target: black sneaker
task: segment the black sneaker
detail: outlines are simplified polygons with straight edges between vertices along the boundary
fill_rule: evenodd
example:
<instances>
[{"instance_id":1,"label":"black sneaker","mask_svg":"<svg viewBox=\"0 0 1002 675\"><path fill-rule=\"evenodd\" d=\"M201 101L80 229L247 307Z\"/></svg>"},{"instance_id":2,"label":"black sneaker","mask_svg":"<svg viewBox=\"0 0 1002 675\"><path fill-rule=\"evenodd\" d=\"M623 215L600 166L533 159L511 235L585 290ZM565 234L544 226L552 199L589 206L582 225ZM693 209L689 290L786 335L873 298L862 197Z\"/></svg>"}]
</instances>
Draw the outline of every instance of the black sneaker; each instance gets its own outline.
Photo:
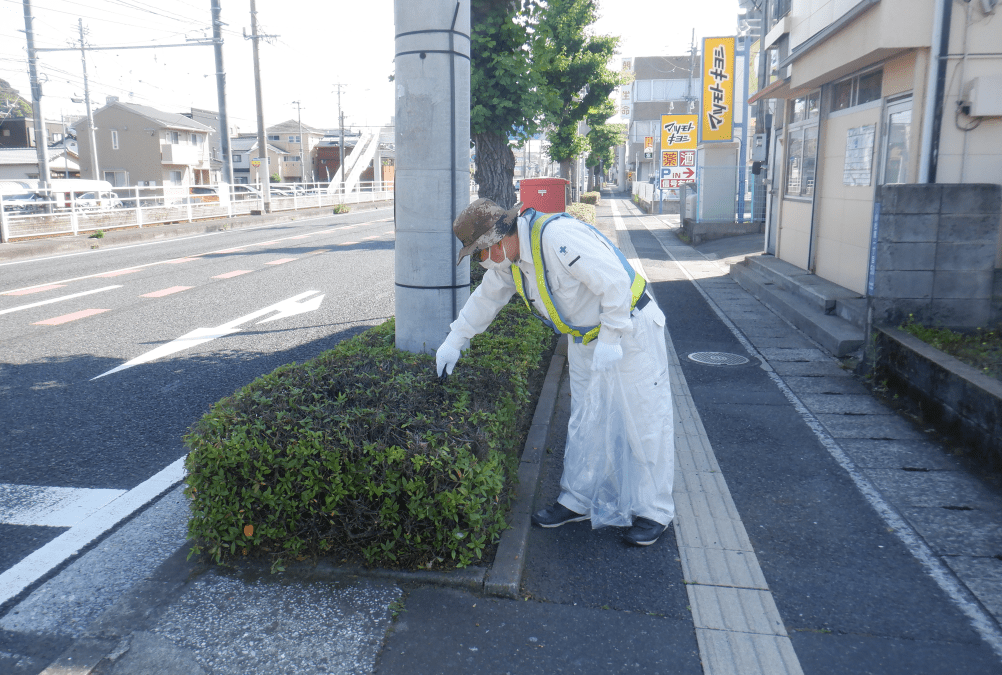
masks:
<instances>
[{"instance_id":1,"label":"black sneaker","mask_svg":"<svg viewBox=\"0 0 1002 675\"><path fill-rule=\"evenodd\" d=\"M533 514L530 519L535 526L546 528L555 528L568 523L583 521L589 519L588 515L583 515L572 511L559 503L554 504Z\"/></svg>"},{"instance_id":2,"label":"black sneaker","mask_svg":"<svg viewBox=\"0 0 1002 675\"><path fill-rule=\"evenodd\" d=\"M643 517L638 517L634 519L633 526L628 530L624 536L624 542L638 546L647 546L655 543L661 535L667 529L667 525L663 525L653 520Z\"/></svg>"}]
</instances>

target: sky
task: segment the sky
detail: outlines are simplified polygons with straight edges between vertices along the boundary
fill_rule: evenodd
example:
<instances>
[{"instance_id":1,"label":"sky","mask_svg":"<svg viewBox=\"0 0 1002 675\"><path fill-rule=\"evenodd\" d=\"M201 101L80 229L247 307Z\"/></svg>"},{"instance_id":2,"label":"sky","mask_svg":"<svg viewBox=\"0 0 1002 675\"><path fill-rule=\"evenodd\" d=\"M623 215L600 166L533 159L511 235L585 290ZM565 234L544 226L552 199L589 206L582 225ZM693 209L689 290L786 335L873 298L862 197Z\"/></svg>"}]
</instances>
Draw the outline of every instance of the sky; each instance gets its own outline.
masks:
<instances>
[{"instance_id":1,"label":"sky","mask_svg":"<svg viewBox=\"0 0 1002 675\"><path fill-rule=\"evenodd\" d=\"M337 127L339 82L346 124L356 127L387 124L393 114L393 0L257 0L258 33L275 37L259 41L265 126L300 118L304 124L324 129ZM94 47L187 44L190 39L211 38L211 0L172 0L166 3L143 0L32 0L35 47L79 47L78 19L83 19L86 44ZM171 112L186 112L190 107L218 110L214 57L211 45L87 51L87 63L92 105L96 110L109 96ZM739 0L660 1L602 0L594 33L620 35L622 56L678 55L688 53L693 28L700 37L735 34ZM224 68L227 78L227 107L231 125L246 133L256 132L256 110L251 41L242 35L251 33L250 0L220 0L224 30ZM84 97L81 54L78 50L40 53L39 66L43 84L43 110L47 119L78 119L86 114L85 106L70 99ZM0 0L0 76L30 100L23 0Z\"/></svg>"}]
</instances>

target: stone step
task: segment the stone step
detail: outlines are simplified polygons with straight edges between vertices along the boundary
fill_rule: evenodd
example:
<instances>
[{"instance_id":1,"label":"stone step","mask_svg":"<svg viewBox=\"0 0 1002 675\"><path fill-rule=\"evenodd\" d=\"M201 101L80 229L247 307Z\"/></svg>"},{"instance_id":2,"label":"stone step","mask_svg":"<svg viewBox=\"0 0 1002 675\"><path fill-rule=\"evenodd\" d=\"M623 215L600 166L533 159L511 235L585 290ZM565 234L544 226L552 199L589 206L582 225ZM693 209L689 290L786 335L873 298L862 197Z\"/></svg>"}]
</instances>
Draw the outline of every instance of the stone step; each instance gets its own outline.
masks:
<instances>
[{"instance_id":1,"label":"stone step","mask_svg":"<svg viewBox=\"0 0 1002 675\"><path fill-rule=\"evenodd\" d=\"M826 314L835 314L838 301L846 299L859 299L861 295L820 277L794 265L770 255L761 255L747 258L750 267L786 291L794 294L816 305Z\"/></svg>"},{"instance_id":2,"label":"stone step","mask_svg":"<svg viewBox=\"0 0 1002 675\"><path fill-rule=\"evenodd\" d=\"M836 301L835 315L862 329L866 327L867 311L868 305L865 297L856 297L854 298L841 298Z\"/></svg>"},{"instance_id":3,"label":"stone step","mask_svg":"<svg viewBox=\"0 0 1002 675\"><path fill-rule=\"evenodd\" d=\"M818 305L784 288L775 281L775 277L760 273L757 266L749 264L748 260L730 266L730 276L742 287L761 301L780 316L788 321L835 356L840 357L848 355L863 345L865 337L863 329L854 325L840 316L825 313Z\"/></svg>"}]
</instances>

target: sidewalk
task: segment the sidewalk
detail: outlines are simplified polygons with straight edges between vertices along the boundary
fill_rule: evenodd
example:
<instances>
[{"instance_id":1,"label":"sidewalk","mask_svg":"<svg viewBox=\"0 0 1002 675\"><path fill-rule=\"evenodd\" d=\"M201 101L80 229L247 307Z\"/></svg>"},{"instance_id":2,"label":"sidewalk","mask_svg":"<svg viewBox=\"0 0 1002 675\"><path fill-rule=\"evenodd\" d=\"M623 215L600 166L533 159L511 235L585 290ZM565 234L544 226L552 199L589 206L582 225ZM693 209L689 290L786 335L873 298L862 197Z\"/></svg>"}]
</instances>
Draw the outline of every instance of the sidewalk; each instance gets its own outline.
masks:
<instances>
[{"instance_id":1,"label":"sidewalk","mask_svg":"<svg viewBox=\"0 0 1002 675\"><path fill-rule=\"evenodd\" d=\"M1002 659L1002 545L1002 495L998 485L881 404L847 370L727 278L727 260L758 252L761 242L743 236L690 248L674 237L672 216L644 216L626 199L603 195L598 224L644 272L668 322L676 436L676 521L656 545L627 548L614 528L592 530L587 522L527 533L518 599L493 597L475 590L476 569L451 586L420 578L319 567L313 572L277 575L209 568L186 560L185 545L97 616L70 627L51 618L73 593L87 593L67 580L74 568L97 564L103 550L127 545L131 527L162 527L183 517L179 487L0 620L0 672L99 673L721 673L903 673L998 673ZM551 503L557 495L569 405L566 366L562 372L531 509ZM747 363L711 365L693 360L700 353ZM23 667L5 669L4 653L21 654ZM56 662L33 659L31 651L63 653Z\"/></svg>"}]
</instances>

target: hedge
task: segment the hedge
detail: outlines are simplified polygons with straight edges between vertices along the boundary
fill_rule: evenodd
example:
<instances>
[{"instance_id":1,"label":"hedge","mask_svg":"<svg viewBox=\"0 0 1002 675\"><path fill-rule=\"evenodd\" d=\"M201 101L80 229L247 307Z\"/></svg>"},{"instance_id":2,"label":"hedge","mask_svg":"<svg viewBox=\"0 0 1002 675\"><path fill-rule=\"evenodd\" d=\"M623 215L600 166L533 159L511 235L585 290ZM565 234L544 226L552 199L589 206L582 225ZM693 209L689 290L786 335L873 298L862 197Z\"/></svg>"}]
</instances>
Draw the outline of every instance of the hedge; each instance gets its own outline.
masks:
<instances>
[{"instance_id":1,"label":"hedge","mask_svg":"<svg viewBox=\"0 0 1002 675\"><path fill-rule=\"evenodd\" d=\"M511 486L532 413L530 377L541 377L542 357L553 345L553 335L515 297L485 333L478 335L444 384L435 376L434 357L396 350L393 319L344 342L305 363L282 366L215 404L183 438L189 450L185 494L192 500L188 534L196 543L191 554L207 553L217 563L239 555L270 557L273 569L281 569L284 561L326 556L337 561L406 568L465 566L479 560L504 530Z\"/></svg>"}]
</instances>

